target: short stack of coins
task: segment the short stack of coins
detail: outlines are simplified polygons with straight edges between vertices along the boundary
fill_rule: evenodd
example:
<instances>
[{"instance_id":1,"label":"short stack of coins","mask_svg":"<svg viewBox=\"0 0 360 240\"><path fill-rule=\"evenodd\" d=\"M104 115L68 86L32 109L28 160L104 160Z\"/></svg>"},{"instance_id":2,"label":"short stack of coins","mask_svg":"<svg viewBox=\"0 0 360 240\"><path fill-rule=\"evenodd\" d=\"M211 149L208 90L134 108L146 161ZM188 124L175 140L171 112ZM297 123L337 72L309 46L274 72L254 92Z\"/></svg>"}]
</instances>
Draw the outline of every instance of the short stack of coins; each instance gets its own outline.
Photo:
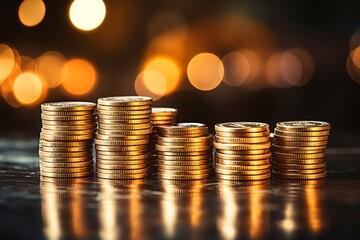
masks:
<instances>
[{"instance_id":1,"label":"short stack of coins","mask_svg":"<svg viewBox=\"0 0 360 240\"><path fill-rule=\"evenodd\" d=\"M91 176L93 173L93 158L92 153L93 143L93 139L96 129L96 113L95 115L96 104L89 102L56 102L52 103L42 103L41 108L42 112L41 116L42 120L42 126L39 143L39 159L40 175L44 177L59 177L66 178Z\"/></svg>"},{"instance_id":2,"label":"short stack of coins","mask_svg":"<svg viewBox=\"0 0 360 240\"><path fill-rule=\"evenodd\" d=\"M289 121L277 123L274 134L272 165L272 171L276 177L291 179L301 179L306 180L323 178L327 176L325 157L325 150L330 130L330 124L326 122L316 121Z\"/></svg>"},{"instance_id":3,"label":"short stack of coins","mask_svg":"<svg viewBox=\"0 0 360 240\"><path fill-rule=\"evenodd\" d=\"M95 136L96 158L96 170L98 178L113 179L138 179L146 177L150 171L149 164L149 149L148 151L149 136L152 132L152 127L150 119L152 103L152 99L148 97L136 96L121 96L117 97L106 97L98 99L98 104L97 108L98 116L98 131Z\"/></svg>"},{"instance_id":4,"label":"short stack of coins","mask_svg":"<svg viewBox=\"0 0 360 240\"><path fill-rule=\"evenodd\" d=\"M158 126L157 130L158 136L158 140L156 145L158 166L158 175L161 179L176 180L197 180L209 178L211 175L213 167L212 160L212 136L209 134L208 129L205 124L199 123L178 123L177 125L171 126Z\"/></svg>"},{"instance_id":5,"label":"short stack of coins","mask_svg":"<svg viewBox=\"0 0 360 240\"><path fill-rule=\"evenodd\" d=\"M155 145L157 142L157 126L175 125L176 123L177 109L173 108L163 107L153 107L152 110L151 116L151 120L153 128L153 132L150 136L149 144L150 156L150 164L152 168L156 171L157 169L157 161Z\"/></svg>"},{"instance_id":6,"label":"short stack of coins","mask_svg":"<svg viewBox=\"0 0 360 240\"><path fill-rule=\"evenodd\" d=\"M271 152L270 133L268 124L255 122L228 122L228 123L215 124L215 138L214 147L216 150L216 160L215 167L216 177L221 180L262 180L270 178L271 174L270 169Z\"/></svg>"}]
</instances>

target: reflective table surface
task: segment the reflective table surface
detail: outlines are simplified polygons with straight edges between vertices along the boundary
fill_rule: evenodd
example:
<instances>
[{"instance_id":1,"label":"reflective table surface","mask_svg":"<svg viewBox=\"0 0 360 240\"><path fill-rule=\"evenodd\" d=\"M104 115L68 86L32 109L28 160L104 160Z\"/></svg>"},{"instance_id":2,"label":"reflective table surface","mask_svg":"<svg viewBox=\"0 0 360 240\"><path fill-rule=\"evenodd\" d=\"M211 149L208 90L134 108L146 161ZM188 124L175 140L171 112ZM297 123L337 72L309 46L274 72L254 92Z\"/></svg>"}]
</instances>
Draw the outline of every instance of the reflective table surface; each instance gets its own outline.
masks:
<instances>
[{"instance_id":1,"label":"reflective table surface","mask_svg":"<svg viewBox=\"0 0 360 240\"><path fill-rule=\"evenodd\" d=\"M360 239L360 149L328 149L327 160L328 177L322 180L304 181L284 180L273 178L267 181L255 182L219 182L214 178L207 181L187 182L160 181L154 176L144 180L128 181L120 181L102 180L95 177L75 180L41 179L39 175L37 154L38 144L36 139L21 140L17 139L0 139L0 239Z\"/></svg>"}]
</instances>

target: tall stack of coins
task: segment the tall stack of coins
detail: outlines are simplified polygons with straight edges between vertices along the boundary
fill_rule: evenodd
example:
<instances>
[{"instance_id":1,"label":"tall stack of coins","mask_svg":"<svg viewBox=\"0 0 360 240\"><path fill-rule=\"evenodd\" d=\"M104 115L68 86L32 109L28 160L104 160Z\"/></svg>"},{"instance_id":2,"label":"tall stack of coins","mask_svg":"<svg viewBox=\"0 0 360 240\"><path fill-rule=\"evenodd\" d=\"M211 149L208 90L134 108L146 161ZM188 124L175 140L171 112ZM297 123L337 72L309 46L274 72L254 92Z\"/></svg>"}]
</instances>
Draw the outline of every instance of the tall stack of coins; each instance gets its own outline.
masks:
<instances>
[{"instance_id":1,"label":"tall stack of coins","mask_svg":"<svg viewBox=\"0 0 360 240\"><path fill-rule=\"evenodd\" d=\"M278 177L290 179L315 179L327 177L325 157L325 150L330 129L330 124L326 122L316 121L289 121L287 122L279 122L276 126L273 146L272 171Z\"/></svg>"},{"instance_id":2,"label":"tall stack of coins","mask_svg":"<svg viewBox=\"0 0 360 240\"><path fill-rule=\"evenodd\" d=\"M158 141L156 145L158 164L158 176L163 179L176 180L195 180L204 179L210 177L213 166L212 163L212 137L208 132L208 128L203 123L179 123L174 126L158 126L157 130L158 136Z\"/></svg>"},{"instance_id":3,"label":"tall stack of coins","mask_svg":"<svg viewBox=\"0 0 360 240\"><path fill-rule=\"evenodd\" d=\"M149 146L150 154L150 163L152 168L156 170L157 168L157 161L155 145L157 142L157 126L175 125L176 121L177 109L173 108L159 107L153 107L152 110L151 116L151 120L153 127L153 132L150 136Z\"/></svg>"},{"instance_id":4,"label":"tall stack of coins","mask_svg":"<svg viewBox=\"0 0 360 240\"><path fill-rule=\"evenodd\" d=\"M42 126L39 143L39 157L40 175L46 177L63 177L65 178L90 176L93 172L93 158L92 153L93 143L93 139L96 129L96 116L95 114L96 104L89 102L56 102L52 103L45 103L41 105L42 115L41 113L42 122Z\"/></svg>"},{"instance_id":5,"label":"tall stack of coins","mask_svg":"<svg viewBox=\"0 0 360 240\"><path fill-rule=\"evenodd\" d=\"M268 124L255 122L228 122L228 123L215 124L215 133L216 131L214 146L216 150L216 159L215 170L217 178L224 180L259 180L268 179L271 175L270 171L271 145L269 138L270 133Z\"/></svg>"},{"instance_id":6,"label":"tall stack of coins","mask_svg":"<svg viewBox=\"0 0 360 240\"><path fill-rule=\"evenodd\" d=\"M98 99L98 131L95 138L96 154L97 158L96 165L97 176L101 178L112 179L137 179L146 177L149 172L149 152L148 148L149 136L152 132L152 127L150 119L152 102L152 98L139 96L120 96L118 97L107 97Z\"/></svg>"}]
</instances>

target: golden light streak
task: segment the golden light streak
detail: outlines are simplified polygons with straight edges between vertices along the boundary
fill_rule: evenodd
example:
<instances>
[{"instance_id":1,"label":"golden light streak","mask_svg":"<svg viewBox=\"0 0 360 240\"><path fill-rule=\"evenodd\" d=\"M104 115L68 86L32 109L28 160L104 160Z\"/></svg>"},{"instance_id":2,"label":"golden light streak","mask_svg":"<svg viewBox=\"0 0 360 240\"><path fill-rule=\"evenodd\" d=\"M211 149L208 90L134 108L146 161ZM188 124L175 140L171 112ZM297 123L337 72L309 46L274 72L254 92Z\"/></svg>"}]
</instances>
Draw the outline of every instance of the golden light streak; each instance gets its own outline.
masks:
<instances>
[{"instance_id":1,"label":"golden light streak","mask_svg":"<svg viewBox=\"0 0 360 240\"><path fill-rule=\"evenodd\" d=\"M99 27L104 20L106 13L106 6L102 0L74 0L71 5L69 11L69 16L72 24L77 28L84 31L90 31L95 29Z\"/></svg>"},{"instance_id":2,"label":"golden light streak","mask_svg":"<svg viewBox=\"0 0 360 240\"><path fill-rule=\"evenodd\" d=\"M220 184L220 195L222 210L222 215L218 218L216 223L218 228L221 233L223 239L236 239L236 238L238 234L237 224L238 220L238 213L240 209L238 205L236 200L236 196L233 189L231 185L224 184Z\"/></svg>"},{"instance_id":3,"label":"golden light streak","mask_svg":"<svg viewBox=\"0 0 360 240\"><path fill-rule=\"evenodd\" d=\"M23 25L30 27L38 25L43 19L45 15L46 10L45 5L42 0L24 0L21 4L19 8L18 15L20 20Z\"/></svg>"},{"instance_id":4,"label":"golden light streak","mask_svg":"<svg viewBox=\"0 0 360 240\"><path fill-rule=\"evenodd\" d=\"M101 239L115 240L120 238L120 229L118 226L117 213L116 190L114 186L110 183L106 181L102 181L100 185L99 202L99 220L100 224L99 235Z\"/></svg>"}]
</instances>

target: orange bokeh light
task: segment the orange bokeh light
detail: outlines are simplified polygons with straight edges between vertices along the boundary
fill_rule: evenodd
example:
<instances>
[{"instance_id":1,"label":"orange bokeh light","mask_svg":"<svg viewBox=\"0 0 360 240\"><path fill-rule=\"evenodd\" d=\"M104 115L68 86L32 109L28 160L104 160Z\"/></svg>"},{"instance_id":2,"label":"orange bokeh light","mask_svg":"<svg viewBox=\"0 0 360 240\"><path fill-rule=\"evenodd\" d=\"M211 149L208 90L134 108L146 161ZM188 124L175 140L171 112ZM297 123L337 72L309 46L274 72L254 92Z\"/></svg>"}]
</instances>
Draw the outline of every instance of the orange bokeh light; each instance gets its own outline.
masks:
<instances>
[{"instance_id":1,"label":"orange bokeh light","mask_svg":"<svg viewBox=\"0 0 360 240\"><path fill-rule=\"evenodd\" d=\"M187 68L187 72L188 78L191 84L196 88L200 90L207 91L211 90L217 87L221 82L223 78L224 74L224 66L221 61L216 55L209 53L200 53L192 58L189 63Z\"/></svg>"},{"instance_id":2,"label":"orange bokeh light","mask_svg":"<svg viewBox=\"0 0 360 240\"><path fill-rule=\"evenodd\" d=\"M25 72L18 75L14 82L13 87L13 91L14 95L18 101L19 102L24 105L32 105L38 103L44 98L45 98L47 92L47 88L43 81L42 81L40 77L33 73L29 72Z\"/></svg>"},{"instance_id":3,"label":"orange bokeh light","mask_svg":"<svg viewBox=\"0 0 360 240\"><path fill-rule=\"evenodd\" d=\"M0 44L0 84L10 75L13 70L15 62L15 56L13 50L8 46L4 44Z\"/></svg>"},{"instance_id":4,"label":"orange bokeh light","mask_svg":"<svg viewBox=\"0 0 360 240\"><path fill-rule=\"evenodd\" d=\"M237 52L233 52L229 53L223 57L222 61L225 68L223 81L227 84L231 86L239 86L243 84L247 79L250 73L251 69L250 63L247 57L239 51L235 51Z\"/></svg>"},{"instance_id":5,"label":"orange bokeh light","mask_svg":"<svg viewBox=\"0 0 360 240\"><path fill-rule=\"evenodd\" d=\"M164 76L159 72L151 69L147 69L139 73L135 81L134 85L136 93L141 96L149 96L155 101L159 99L165 95L167 87L166 82L167 84L167 82Z\"/></svg>"},{"instance_id":6,"label":"orange bokeh light","mask_svg":"<svg viewBox=\"0 0 360 240\"><path fill-rule=\"evenodd\" d=\"M62 85L66 91L74 95L83 95L91 91L95 85L97 76L96 75L96 71L94 67L91 63L86 60L82 59L72 59L65 63L62 69Z\"/></svg>"},{"instance_id":7,"label":"orange bokeh light","mask_svg":"<svg viewBox=\"0 0 360 240\"><path fill-rule=\"evenodd\" d=\"M51 52L47 52L42 55L37 59L36 64L36 73L42 76L46 82L49 89L50 88L54 88L58 86L62 83L61 72L62 72L62 68L64 65L66 61L65 57L60 53L52 51Z\"/></svg>"},{"instance_id":8,"label":"orange bokeh light","mask_svg":"<svg viewBox=\"0 0 360 240\"><path fill-rule=\"evenodd\" d=\"M43 19L45 15L46 10L45 5L42 0L24 0L21 4L19 8L18 15L20 20L25 26L29 26L30 27L35 26L40 23Z\"/></svg>"}]
</instances>

